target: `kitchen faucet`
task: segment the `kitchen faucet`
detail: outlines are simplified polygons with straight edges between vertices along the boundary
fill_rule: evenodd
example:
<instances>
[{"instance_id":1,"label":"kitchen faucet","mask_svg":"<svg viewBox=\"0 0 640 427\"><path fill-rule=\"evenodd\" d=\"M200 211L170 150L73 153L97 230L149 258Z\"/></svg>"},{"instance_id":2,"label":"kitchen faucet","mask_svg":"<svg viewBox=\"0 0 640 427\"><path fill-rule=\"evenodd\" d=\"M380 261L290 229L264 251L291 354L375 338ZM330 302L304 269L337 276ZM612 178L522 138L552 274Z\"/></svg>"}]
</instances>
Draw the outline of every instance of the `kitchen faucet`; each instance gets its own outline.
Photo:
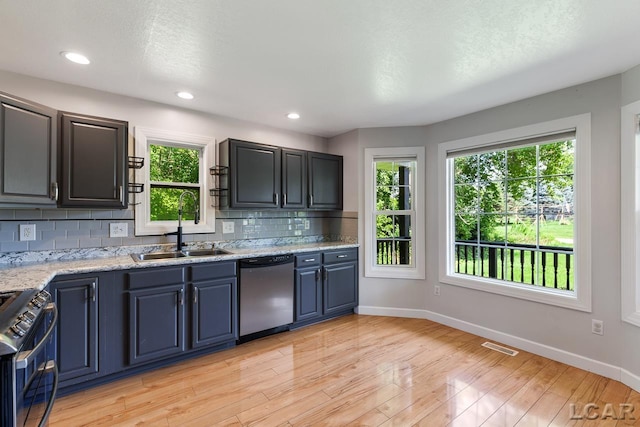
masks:
<instances>
[{"instance_id":1,"label":"kitchen faucet","mask_svg":"<svg viewBox=\"0 0 640 427\"><path fill-rule=\"evenodd\" d=\"M196 197L194 195L191 191L186 190L181 193L179 197L178 212L178 226L177 231L169 233L165 233L165 236L172 235L177 235L177 240L176 251L181 251L183 245L182 220L184 197L185 195L189 195L192 198L194 207L194 223L197 224L199 223L199 208Z\"/></svg>"}]
</instances>

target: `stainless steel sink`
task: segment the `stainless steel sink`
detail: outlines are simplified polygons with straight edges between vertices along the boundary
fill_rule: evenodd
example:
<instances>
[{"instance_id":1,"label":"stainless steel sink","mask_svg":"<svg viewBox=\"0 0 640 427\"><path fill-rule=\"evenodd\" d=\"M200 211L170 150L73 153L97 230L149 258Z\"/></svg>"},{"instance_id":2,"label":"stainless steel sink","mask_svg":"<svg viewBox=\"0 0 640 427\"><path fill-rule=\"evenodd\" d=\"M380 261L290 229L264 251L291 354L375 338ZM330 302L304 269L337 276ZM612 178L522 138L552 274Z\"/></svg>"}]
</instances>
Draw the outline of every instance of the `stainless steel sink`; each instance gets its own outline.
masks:
<instances>
[{"instance_id":1,"label":"stainless steel sink","mask_svg":"<svg viewBox=\"0 0 640 427\"><path fill-rule=\"evenodd\" d=\"M138 254L131 254L132 258L137 262L144 261L171 259L186 257L195 257L210 256L231 254L231 252L217 248L212 249L197 249L169 252L142 253Z\"/></svg>"},{"instance_id":2,"label":"stainless steel sink","mask_svg":"<svg viewBox=\"0 0 640 427\"><path fill-rule=\"evenodd\" d=\"M171 259L180 258L186 256L181 252L157 252L155 253L150 253L132 254L132 258L136 261L161 260L164 259Z\"/></svg>"},{"instance_id":3,"label":"stainless steel sink","mask_svg":"<svg viewBox=\"0 0 640 427\"><path fill-rule=\"evenodd\" d=\"M182 252L185 256L190 257L206 256L223 255L230 254L232 253L223 249L215 248L213 249L203 249L183 250Z\"/></svg>"}]
</instances>

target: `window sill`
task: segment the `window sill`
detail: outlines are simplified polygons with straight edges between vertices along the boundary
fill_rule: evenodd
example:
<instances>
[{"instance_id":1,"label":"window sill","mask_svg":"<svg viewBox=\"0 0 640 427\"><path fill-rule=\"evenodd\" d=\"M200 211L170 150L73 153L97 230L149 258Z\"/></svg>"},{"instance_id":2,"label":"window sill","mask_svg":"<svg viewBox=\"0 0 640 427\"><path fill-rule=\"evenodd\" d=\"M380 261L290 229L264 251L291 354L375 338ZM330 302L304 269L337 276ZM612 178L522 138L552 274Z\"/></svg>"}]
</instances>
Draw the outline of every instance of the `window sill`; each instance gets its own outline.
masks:
<instances>
[{"instance_id":1,"label":"window sill","mask_svg":"<svg viewBox=\"0 0 640 427\"><path fill-rule=\"evenodd\" d=\"M514 283L506 283L498 280L471 278L467 275L453 274L445 274L440 277L440 282L453 285L490 293L561 307L580 311L591 312L590 298L586 297L582 298L575 292L550 288L544 288L537 286Z\"/></svg>"},{"instance_id":2,"label":"window sill","mask_svg":"<svg viewBox=\"0 0 640 427\"><path fill-rule=\"evenodd\" d=\"M386 278L399 279L422 280L426 279L424 269L422 269L406 266L408 267L372 267L366 268L365 277L372 278Z\"/></svg>"}]
</instances>

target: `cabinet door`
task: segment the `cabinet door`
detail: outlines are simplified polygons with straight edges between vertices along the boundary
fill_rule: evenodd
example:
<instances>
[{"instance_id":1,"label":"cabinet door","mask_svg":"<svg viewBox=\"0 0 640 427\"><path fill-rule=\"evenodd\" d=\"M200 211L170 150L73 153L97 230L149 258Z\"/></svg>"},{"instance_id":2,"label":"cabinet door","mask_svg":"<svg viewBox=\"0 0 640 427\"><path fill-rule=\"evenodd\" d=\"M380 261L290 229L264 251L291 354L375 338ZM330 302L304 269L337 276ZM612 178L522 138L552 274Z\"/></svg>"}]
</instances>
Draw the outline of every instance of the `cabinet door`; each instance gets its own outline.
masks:
<instances>
[{"instance_id":1,"label":"cabinet door","mask_svg":"<svg viewBox=\"0 0 640 427\"><path fill-rule=\"evenodd\" d=\"M281 206L284 208L306 208L307 192L307 186L306 179L307 173L306 166L306 152L296 150L282 149L282 197Z\"/></svg>"},{"instance_id":2,"label":"cabinet door","mask_svg":"<svg viewBox=\"0 0 640 427\"><path fill-rule=\"evenodd\" d=\"M353 308L357 305L357 262L348 263L329 265L324 267L324 314L330 314Z\"/></svg>"},{"instance_id":3,"label":"cabinet door","mask_svg":"<svg viewBox=\"0 0 640 427\"><path fill-rule=\"evenodd\" d=\"M327 154L307 152L308 166L309 208L328 210L342 210L343 206L343 157Z\"/></svg>"},{"instance_id":4,"label":"cabinet door","mask_svg":"<svg viewBox=\"0 0 640 427\"><path fill-rule=\"evenodd\" d=\"M320 267L314 267L316 268L298 269L295 270L295 290L296 294L295 303L295 321L302 321L322 316L322 282L320 279Z\"/></svg>"},{"instance_id":5,"label":"cabinet door","mask_svg":"<svg viewBox=\"0 0 640 427\"><path fill-rule=\"evenodd\" d=\"M230 180L230 208L277 208L280 204L281 153L279 148L241 141L230 141L230 164L229 168Z\"/></svg>"},{"instance_id":6,"label":"cabinet door","mask_svg":"<svg viewBox=\"0 0 640 427\"><path fill-rule=\"evenodd\" d=\"M130 291L129 298L129 312L130 334L129 338L130 352L130 364L136 364L146 362L181 353L184 349L184 285L178 285L166 286Z\"/></svg>"},{"instance_id":7,"label":"cabinet door","mask_svg":"<svg viewBox=\"0 0 640 427\"><path fill-rule=\"evenodd\" d=\"M66 280L52 283L50 287L53 299L57 305L59 313L59 318L55 336L56 358L61 382L71 379L89 375L93 375L99 373L98 354L98 277L93 277L80 279Z\"/></svg>"},{"instance_id":8,"label":"cabinet door","mask_svg":"<svg viewBox=\"0 0 640 427\"><path fill-rule=\"evenodd\" d=\"M127 137L128 123L120 121L62 113L61 118L62 136L61 183L61 207L84 207L127 208L127 181L126 176Z\"/></svg>"},{"instance_id":9,"label":"cabinet door","mask_svg":"<svg viewBox=\"0 0 640 427\"><path fill-rule=\"evenodd\" d=\"M57 134L56 111L27 101L5 95L0 93L0 203L17 204L55 205L57 184L56 179Z\"/></svg>"},{"instance_id":10,"label":"cabinet door","mask_svg":"<svg viewBox=\"0 0 640 427\"><path fill-rule=\"evenodd\" d=\"M197 348L209 345L238 339L237 292L237 278L220 279L193 283L191 288L192 304L192 348Z\"/></svg>"}]
</instances>

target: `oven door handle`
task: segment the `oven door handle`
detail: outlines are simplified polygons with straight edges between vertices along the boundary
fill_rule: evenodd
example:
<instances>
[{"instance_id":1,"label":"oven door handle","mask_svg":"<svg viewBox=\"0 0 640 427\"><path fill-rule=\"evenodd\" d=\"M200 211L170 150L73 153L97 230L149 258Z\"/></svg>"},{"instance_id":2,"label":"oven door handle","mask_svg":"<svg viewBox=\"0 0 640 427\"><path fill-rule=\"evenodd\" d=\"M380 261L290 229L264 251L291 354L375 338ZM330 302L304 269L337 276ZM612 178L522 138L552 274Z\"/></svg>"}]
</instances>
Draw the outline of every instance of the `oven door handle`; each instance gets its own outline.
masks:
<instances>
[{"instance_id":1,"label":"oven door handle","mask_svg":"<svg viewBox=\"0 0 640 427\"><path fill-rule=\"evenodd\" d=\"M46 343L56 326L58 318L58 312L55 303L49 303L43 310L46 312L53 312L53 317L47 330L44 336L32 350L25 351L18 353L15 363L16 369L24 369L31 363L44 347Z\"/></svg>"},{"instance_id":2,"label":"oven door handle","mask_svg":"<svg viewBox=\"0 0 640 427\"><path fill-rule=\"evenodd\" d=\"M53 382L50 396L45 410L41 419L38 423L38 427L43 427L47 425L47 421L53 407L53 404L57 394L58 385L59 381L59 372L55 360L49 360L44 363L38 367L37 372L39 375L53 373ZM37 378L37 375L33 375L25 387L25 389L30 389L34 380Z\"/></svg>"},{"instance_id":3,"label":"oven door handle","mask_svg":"<svg viewBox=\"0 0 640 427\"><path fill-rule=\"evenodd\" d=\"M49 417L52 410L53 406L57 393L59 378L59 372L55 360L48 360L45 365L39 368L43 373L53 372L53 384L50 397L46 407L45 411L39 424L39 427L46 426Z\"/></svg>"}]
</instances>

